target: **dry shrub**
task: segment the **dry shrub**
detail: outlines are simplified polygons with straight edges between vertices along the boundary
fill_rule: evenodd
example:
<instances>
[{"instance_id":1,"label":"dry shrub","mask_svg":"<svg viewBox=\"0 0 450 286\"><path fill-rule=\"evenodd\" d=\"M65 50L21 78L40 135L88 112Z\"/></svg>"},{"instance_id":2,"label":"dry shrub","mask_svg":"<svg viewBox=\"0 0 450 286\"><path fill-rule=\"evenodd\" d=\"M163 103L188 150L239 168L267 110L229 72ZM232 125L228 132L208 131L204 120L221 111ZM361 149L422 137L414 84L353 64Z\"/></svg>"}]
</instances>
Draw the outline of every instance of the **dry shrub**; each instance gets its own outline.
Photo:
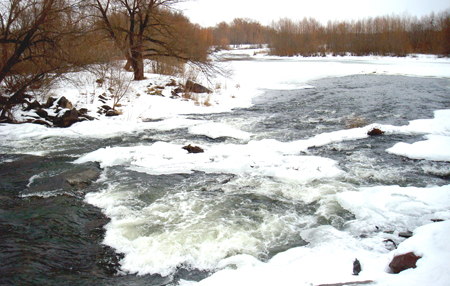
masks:
<instances>
[{"instance_id":1,"label":"dry shrub","mask_svg":"<svg viewBox=\"0 0 450 286\"><path fill-rule=\"evenodd\" d=\"M365 126L368 124L368 121L363 117L355 115L354 115L347 117L345 120L345 128L348 129L357 128Z\"/></svg>"},{"instance_id":2,"label":"dry shrub","mask_svg":"<svg viewBox=\"0 0 450 286\"><path fill-rule=\"evenodd\" d=\"M177 59L169 57L153 57L152 60L148 61L148 62L147 66L150 68L150 72L163 75L178 76L183 73L184 67L184 63Z\"/></svg>"}]
</instances>

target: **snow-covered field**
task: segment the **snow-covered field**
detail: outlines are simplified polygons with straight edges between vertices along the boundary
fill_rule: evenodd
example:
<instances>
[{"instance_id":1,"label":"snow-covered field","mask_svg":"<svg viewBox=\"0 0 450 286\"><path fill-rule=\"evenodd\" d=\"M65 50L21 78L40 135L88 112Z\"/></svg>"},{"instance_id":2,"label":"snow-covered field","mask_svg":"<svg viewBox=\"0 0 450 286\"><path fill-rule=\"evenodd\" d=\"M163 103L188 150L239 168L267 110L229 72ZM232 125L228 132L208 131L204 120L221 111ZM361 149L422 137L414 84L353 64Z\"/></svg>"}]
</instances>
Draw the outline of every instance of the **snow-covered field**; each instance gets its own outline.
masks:
<instances>
[{"instance_id":1,"label":"snow-covered field","mask_svg":"<svg viewBox=\"0 0 450 286\"><path fill-rule=\"evenodd\" d=\"M272 139L254 140L253 134L240 130L239 126L186 118L188 114L232 112L233 108L246 107L252 105L252 99L268 89L291 89L314 88L308 84L311 80L360 74L404 75L408 76L450 78L450 59L421 55L405 58L369 57L283 58L268 56L258 50L247 49L222 52L222 56L238 60L226 62L234 72L232 78L214 78L210 84L213 94L201 94L197 100L171 99L171 87L166 87L161 96L146 94L150 86L163 86L170 81L170 77L147 74L147 80L132 82L129 94L121 102L122 115L115 117L98 116L95 112L101 104L95 98L106 90L96 86L95 79L86 74L72 75L85 84L74 85L63 81L51 92L59 96L64 95L78 108L86 108L99 120L80 122L66 129L52 128L32 124L12 125L0 125L1 142L6 146L29 140L58 137L85 138L109 138L146 129L165 130L188 128L188 133L217 138L223 136L236 138L247 144L207 146L207 152L191 157L175 143L158 142L149 146L105 147L77 158L74 163L93 161L99 162L102 168L125 164L131 168L150 174L190 173L194 170L210 173L248 174L252 176L268 176L292 183L301 183L317 179L338 177L342 172L331 159L300 155L310 147L367 138L367 132L374 127L382 129L387 135L398 134L424 135L424 140L411 144L400 142L387 149L388 153L411 158L450 162L450 110L436 110L434 119L417 119L404 126L397 126L374 124L364 127L319 134L308 139L286 142L280 142ZM221 259L214 268L219 271L199 282L181 280L181 285L313 285L373 280L374 285L450 285L450 185L425 187L376 186L337 192L331 197L357 218L346 225L347 232L340 231L329 225L305 230L300 235L309 245L289 249L276 255L267 262L261 262L252 256L243 254ZM364 241L356 238L360 232L375 232L374 226L384 227L393 226L413 227L414 236L402 242L396 250L388 251L380 244L382 233ZM412 251L422 257L415 268L394 275L388 273L388 264L394 256ZM124 266L129 272L147 273L142 265L129 259L137 254L130 250L130 258L125 260ZM114 205L99 194L89 194L87 201L106 209ZM363 270L359 276L352 276L352 264L355 257L361 261ZM41 155L49 150L30 148L26 153ZM446 220L433 223L431 219ZM107 233L107 241L114 243ZM313 195L319 197L324 194L319 192Z\"/></svg>"}]
</instances>

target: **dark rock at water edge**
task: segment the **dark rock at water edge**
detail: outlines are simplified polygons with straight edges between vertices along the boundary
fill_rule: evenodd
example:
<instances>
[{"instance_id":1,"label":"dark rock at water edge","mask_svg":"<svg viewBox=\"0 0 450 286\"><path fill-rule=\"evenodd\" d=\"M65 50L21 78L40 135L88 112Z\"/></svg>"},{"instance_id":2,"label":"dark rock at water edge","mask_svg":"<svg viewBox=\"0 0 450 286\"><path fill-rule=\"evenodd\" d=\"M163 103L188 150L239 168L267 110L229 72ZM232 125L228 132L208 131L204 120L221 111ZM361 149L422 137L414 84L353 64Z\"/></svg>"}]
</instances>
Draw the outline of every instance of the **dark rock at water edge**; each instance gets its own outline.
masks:
<instances>
[{"instance_id":1,"label":"dark rock at water edge","mask_svg":"<svg viewBox=\"0 0 450 286\"><path fill-rule=\"evenodd\" d=\"M190 144L181 148L188 151L188 153L203 153L204 151L201 147L197 146L193 146Z\"/></svg>"},{"instance_id":2,"label":"dark rock at water edge","mask_svg":"<svg viewBox=\"0 0 450 286\"><path fill-rule=\"evenodd\" d=\"M390 268L393 273L397 274L404 270L412 268L416 268L416 261L422 257L416 255L412 252L410 252L405 254L395 256L389 265Z\"/></svg>"},{"instance_id":3,"label":"dark rock at water edge","mask_svg":"<svg viewBox=\"0 0 450 286\"><path fill-rule=\"evenodd\" d=\"M89 169L81 171L78 173L70 174L66 177L66 181L72 186L76 187L80 187L88 185L92 182L96 180L97 180L100 175L100 171L98 169L94 168L89 168Z\"/></svg>"},{"instance_id":4,"label":"dark rock at water edge","mask_svg":"<svg viewBox=\"0 0 450 286\"><path fill-rule=\"evenodd\" d=\"M370 136L379 136L384 134L385 132L377 128L374 128L370 130L370 132L369 130L367 134Z\"/></svg>"},{"instance_id":5,"label":"dark rock at water edge","mask_svg":"<svg viewBox=\"0 0 450 286\"><path fill-rule=\"evenodd\" d=\"M83 120L80 120L78 111L74 108L73 109L65 111L61 116L61 114L56 117L55 118L53 121L54 126L59 127L69 127L75 123Z\"/></svg>"}]
</instances>

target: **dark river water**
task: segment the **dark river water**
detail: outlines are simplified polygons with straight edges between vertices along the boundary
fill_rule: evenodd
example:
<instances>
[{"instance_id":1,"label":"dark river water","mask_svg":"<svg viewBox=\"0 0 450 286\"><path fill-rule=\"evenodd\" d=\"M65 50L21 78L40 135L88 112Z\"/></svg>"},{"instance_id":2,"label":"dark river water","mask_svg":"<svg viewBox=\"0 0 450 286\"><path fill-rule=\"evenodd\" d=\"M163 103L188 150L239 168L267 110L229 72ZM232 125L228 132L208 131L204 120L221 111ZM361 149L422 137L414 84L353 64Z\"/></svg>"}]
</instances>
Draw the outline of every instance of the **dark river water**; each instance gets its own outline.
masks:
<instances>
[{"instance_id":1,"label":"dark river water","mask_svg":"<svg viewBox=\"0 0 450 286\"><path fill-rule=\"evenodd\" d=\"M329 216L321 215L318 209L323 206L318 200L295 199L285 194L294 189L302 191L327 186L354 188L362 186L391 185L424 187L431 185L446 185L450 183L450 163L406 159L384 151L399 142L410 143L423 140L421 135L390 135L336 143L308 149L308 155L328 158L336 161L345 174L337 179L315 180L304 185L287 186L269 177L257 178L224 173L216 174L195 171L189 174L152 175L119 165L103 169L95 162L76 164L71 163L82 155L107 146L120 147L147 145L160 141L212 146L216 145L247 144L241 140L227 137L212 138L191 134L185 129L162 131L150 129L106 139L80 138L46 138L39 140L24 140L13 145L3 142L0 146L0 285L176 285L179 279L200 281L214 271L214 263L223 258L242 253L252 255L265 262L277 253L307 243L298 238L299 232L308 227L330 224L341 230L346 221L354 218L353 214L337 206L329 206ZM407 125L410 120L433 118L433 110L450 109L450 81L446 79L369 75L357 75L309 82L315 88L298 90L268 90L255 99L252 107L227 113L206 115L188 115L189 118L224 123L254 134L252 140L275 139L281 143L310 138L318 134L376 123L386 125ZM140 251L130 251L128 259L123 252L103 243L108 229L111 233L105 242L114 241L114 233L119 233L132 244L126 246ZM88 170L99 171L100 178L92 183L74 186L67 182L67 178ZM122 268L123 263L143 270L147 266L160 269L159 274L146 274L145 270L133 272ZM26 155L34 148L51 151L42 156ZM145 240L149 248L141 249L137 240ZM110 221L128 220L118 227ZM216 242L214 253L206 246ZM279 192L265 192L268 188L284 190ZM275 218L273 229L267 221ZM112 200L104 209L105 200ZM174 247L179 244L189 247Z\"/></svg>"}]
</instances>

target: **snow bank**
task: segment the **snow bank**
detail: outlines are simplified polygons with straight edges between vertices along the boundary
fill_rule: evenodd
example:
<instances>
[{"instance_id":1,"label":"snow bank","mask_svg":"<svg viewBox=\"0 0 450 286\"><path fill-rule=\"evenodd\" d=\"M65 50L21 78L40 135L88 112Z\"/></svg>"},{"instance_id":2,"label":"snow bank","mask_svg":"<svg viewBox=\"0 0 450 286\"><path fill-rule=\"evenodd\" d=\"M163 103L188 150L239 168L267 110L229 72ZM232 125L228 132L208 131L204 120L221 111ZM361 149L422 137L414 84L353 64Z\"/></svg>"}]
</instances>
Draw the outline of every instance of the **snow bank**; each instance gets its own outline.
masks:
<instances>
[{"instance_id":1,"label":"snow bank","mask_svg":"<svg viewBox=\"0 0 450 286\"><path fill-rule=\"evenodd\" d=\"M219 263L220 271L199 282L183 281L179 285L262 285L315 285L373 280L376 285L449 285L450 275L447 269L450 262L450 247L447 242L450 234L450 221L431 223L431 218L450 219L450 185L441 187L423 188L403 188L396 186L363 188L358 192L345 192L335 196L341 205L355 214L357 218L349 223L350 232L344 232L327 225L305 230L301 234L302 238L310 243L306 246L294 248L278 254L266 263L244 255L235 256L225 259ZM395 236L377 230L374 226L379 225L380 230L391 230L402 227L405 220L418 226L414 231L414 236L401 243L396 251L387 251L382 241ZM416 269L407 270L398 274L389 274L388 265L393 257L411 251L423 257L418 261ZM358 257L362 265L362 271L359 276L352 276L353 260ZM361 238L359 234L370 229L369 238Z\"/></svg>"}]
</instances>

